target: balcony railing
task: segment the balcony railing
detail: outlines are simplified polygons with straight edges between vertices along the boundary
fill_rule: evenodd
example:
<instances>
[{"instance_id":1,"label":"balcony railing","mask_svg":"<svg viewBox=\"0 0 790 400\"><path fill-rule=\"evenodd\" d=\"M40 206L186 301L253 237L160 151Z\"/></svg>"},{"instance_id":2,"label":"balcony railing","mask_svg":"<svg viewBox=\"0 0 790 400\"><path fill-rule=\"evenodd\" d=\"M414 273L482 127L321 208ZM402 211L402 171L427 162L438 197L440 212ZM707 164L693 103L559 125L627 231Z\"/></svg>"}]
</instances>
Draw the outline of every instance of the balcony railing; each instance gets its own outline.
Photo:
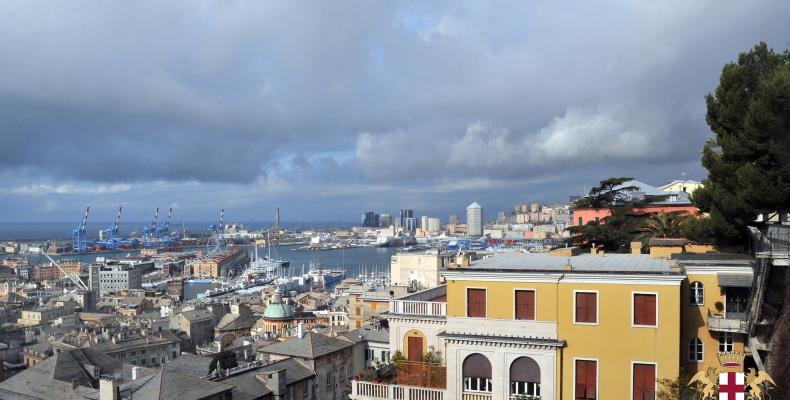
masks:
<instances>
[{"instance_id":1,"label":"balcony railing","mask_svg":"<svg viewBox=\"0 0 790 400\"><path fill-rule=\"evenodd\" d=\"M446 377L447 373L446 367L436 363L432 363L411 361L399 361L396 365L396 377L398 385L445 389L447 385Z\"/></svg>"},{"instance_id":2,"label":"balcony railing","mask_svg":"<svg viewBox=\"0 0 790 400\"><path fill-rule=\"evenodd\" d=\"M351 400L377 400L381 399L396 400L446 400L446 389L441 389L414 387L410 386L381 384L354 380L352 383L352 392L350 396Z\"/></svg>"},{"instance_id":3,"label":"balcony railing","mask_svg":"<svg viewBox=\"0 0 790 400\"><path fill-rule=\"evenodd\" d=\"M492 398L492 394L488 393L475 393L466 392L462 393L462 400L491 400Z\"/></svg>"},{"instance_id":4,"label":"balcony railing","mask_svg":"<svg viewBox=\"0 0 790 400\"><path fill-rule=\"evenodd\" d=\"M446 316L447 303L443 302L418 301L406 300L393 300L393 307L391 313L396 314L427 316L433 316L442 317Z\"/></svg>"},{"instance_id":5,"label":"balcony railing","mask_svg":"<svg viewBox=\"0 0 790 400\"><path fill-rule=\"evenodd\" d=\"M747 333L748 326L745 313L729 313L725 316L708 315L707 325L711 331L720 332Z\"/></svg>"}]
</instances>

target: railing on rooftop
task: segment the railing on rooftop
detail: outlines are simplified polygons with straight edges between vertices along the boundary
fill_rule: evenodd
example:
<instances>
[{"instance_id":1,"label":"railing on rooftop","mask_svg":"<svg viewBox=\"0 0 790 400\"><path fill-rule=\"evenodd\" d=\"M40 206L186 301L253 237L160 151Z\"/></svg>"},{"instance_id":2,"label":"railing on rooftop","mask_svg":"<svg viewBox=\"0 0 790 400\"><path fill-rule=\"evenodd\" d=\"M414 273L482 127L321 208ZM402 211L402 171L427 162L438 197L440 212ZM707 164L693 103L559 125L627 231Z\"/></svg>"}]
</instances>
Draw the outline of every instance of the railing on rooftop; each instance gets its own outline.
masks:
<instances>
[{"instance_id":1,"label":"railing on rooftop","mask_svg":"<svg viewBox=\"0 0 790 400\"><path fill-rule=\"evenodd\" d=\"M352 392L350 396L351 400L377 400L381 399L396 400L444 400L447 398L445 389L427 388L391 384L381 384L354 380L352 383Z\"/></svg>"},{"instance_id":2,"label":"railing on rooftop","mask_svg":"<svg viewBox=\"0 0 790 400\"><path fill-rule=\"evenodd\" d=\"M412 361L400 361L396 363L396 370L397 384L402 385L445 389L447 385L446 375L447 377L446 367L436 363L432 363Z\"/></svg>"},{"instance_id":3,"label":"railing on rooftop","mask_svg":"<svg viewBox=\"0 0 790 400\"><path fill-rule=\"evenodd\" d=\"M752 248L754 253L758 255L783 255L785 256L790 255L790 225L770 224L762 231L752 227L749 228L752 239Z\"/></svg>"},{"instance_id":4,"label":"railing on rooftop","mask_svg":"<svg viewBox=\"0 0 790 400\"><path fill-rule=\"evenodd\" d=\"M445 302L417 301L405 300L393 300L393 305L391 313L396 314L416 315L425 316L446 316L447 303Z\"/></svg>"}]
</instances>

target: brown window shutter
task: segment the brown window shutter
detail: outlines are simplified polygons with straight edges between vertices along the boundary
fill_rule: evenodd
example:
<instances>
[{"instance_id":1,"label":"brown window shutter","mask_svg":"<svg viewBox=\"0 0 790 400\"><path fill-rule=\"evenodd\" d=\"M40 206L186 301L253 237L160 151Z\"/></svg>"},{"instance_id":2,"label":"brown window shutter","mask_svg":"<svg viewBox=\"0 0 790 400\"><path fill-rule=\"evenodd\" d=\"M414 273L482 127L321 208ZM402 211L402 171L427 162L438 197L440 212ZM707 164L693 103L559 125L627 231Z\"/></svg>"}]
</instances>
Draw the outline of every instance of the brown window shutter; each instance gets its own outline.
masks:
<instances>
[{"instance_id":1,"label":"brown window shutter","mask_svg":"<svg viewBox=\"0 0 790 400\"><path fill-rule=\"evenodd\" d=\"M586 381L587 391L587 399L595 399L597 379L596 362L594 361L587 361L587 377Z\"/></svg>"},{"instance_id":2,"label":"brown window shutter","mask_svg":"<svg viewBox=\"0 0 790 400\"><path fill-rule=\"evenodd\" d=\"M655 399L655 389L656 373L654 365L646 364L634 364L633 379L634 379L633 386L633 400L651 400Z\"/></svg>"},{"instance_id":3,"label":"brown window shutter","mask_svg":"<svg viewBox=\"0 0 790 400\"><path fill-rule=\"evenodd\" d=\"M586 362L577 360L575 367L575 398L582 398L582 399L586 397Z\"/></svg>"},{"instance_id":4,"label":"brown window shutter","mask_svg":"<svg viewBox=\"0 0 790 400\"><path fill-rule=\"evenodd\" d=\"M656 325L656 295L650 294L634 294L634 324L639 325Z\"/></svg>"},{"instance_id":5,"label":"brown window shutter","mask_svg":"<svg viewBox=\"0 0 790 400\"><path fill-rule=\"evenodd\" d=\"M516 290L516 319L523 320L535 320L535 292L530 290L531 291L523 290Z\"/></svg>"},{"instance_id":6,"label":"brown window shutter","mask_svg":"<svg viewBox=\"0 0 790 400\"><path fill-rule=\"evenodd\" d=\"M475 317L486 318L486 301L485 299L486 293L485 289L467 289L467 315L470 317Z\"/></svg>"},{"instance_id":7,"label":"brown window shutter","mask_svg":"<svg viewBox=\"0 0 790 400\"><path fill-rule=\"evenodd\" d=\"M576 322L589 323L597 323L597 315L596 309L597 297L597 293L588 293L578 292L576 295Z\"/></svg>"},{"instance_id":8,"label":"brown window shutter","mask_svg":"<svg viewBox=\"0 0 790 400\"><path fill-rule=\"evenodd\" d=\"M596 389L596 361L581 360L577 360L575 367L576 381L574 398L579 399L595 399Z\"/></svg>"}]
</instances>

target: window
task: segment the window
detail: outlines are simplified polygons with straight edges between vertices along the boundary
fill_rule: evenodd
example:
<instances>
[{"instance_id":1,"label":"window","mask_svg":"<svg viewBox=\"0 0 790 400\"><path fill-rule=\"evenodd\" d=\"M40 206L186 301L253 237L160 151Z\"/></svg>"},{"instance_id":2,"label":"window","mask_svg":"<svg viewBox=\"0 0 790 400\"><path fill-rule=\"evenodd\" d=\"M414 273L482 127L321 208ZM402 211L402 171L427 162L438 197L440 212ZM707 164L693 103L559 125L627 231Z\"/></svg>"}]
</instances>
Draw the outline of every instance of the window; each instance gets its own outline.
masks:
<instances>
[{"instance_id":1,"label":"window","mask_svg":"<svg viewBox=\"0 0 790 400\"><path fill-rule=\"evenodd\" d=\"M691 283L690 288L690 305L704 305L704 288L701 282L696 281Z\"/></svg>"},{"instance_id":2,"label":"window","mask_svg":"<svg viewBox=\"0 0 790 400\"><path fill-rule=\"evenodd\" d=\"M345 379L345 367L343 366L342 365L339 369L339 379L342 383Z\"/></svg>"},{"instance_id":3,"label":"window","mask_svg":"<svg viewBox=\"0 0 790 400\"><path fill-rule=\"evenodd\" d=\"M656 366L653 364L647 364L633 363L632 384L633 400L654 400L656 397Z\"/></svg>"},{"instance_id":4,"label":"window","mask_svg":"<svg viewBox=\"0 0 790 400\"><path fill-rule=\"evenodd\" d=\"M515 290L515 319L520 320L535 320L535 290Z\"/></svg>"},{"instance_id":5,"label":"window","mask_svg":"<svg viewBox=\"0 0 790 400\"><path fill-rule=\"evenodd\" d=\"M486 289L467 289L467 317L486 318Z\"/></svg>"},{"instance_id":6,"label":"window","mask_svg":"<svg viewBox=\"0 0 790 400\"><path fill-rule=\"evenodd\" d=\"M703 344L700 339L695 337L690 340L689 345L689 355L688 359L692 362L702 362L704 357Z\"/></svg>"},{"instance_id":7,"label":"window","mask_svg":"<svg viewBox=\"0 0 790 400\"><path fill-rule=\"evenodd\" d=\"M510 365L510 393L512 398L517 395L540 396L540 369L538 364L532 358L526 357L519 357Z\"/></svg>"},{"instance_id":8,"label":"window","mask_svg":"<svg viewBox=\"0 0 790 400\"><path fill-rule=\"evenodd\" d=\"M578 217L578 224L579 226L583 225L583 221L582 217Z\"/></svg>"},{"instance_id":9,"label":"window","mask_svg":"<svg viewBox=\"0 0 790 400\"><path fill-rule=\"evenodd\" d=\"M721 332L719 335L719 352L732 352L734 349L733 341L734 343L734 337L732 333L728 332Z\"/></svg>"},{"instance_id":10,"label":"window","mask_svg":"<svg viewBox=\"0 0 790 400\"><path fill-rule=\"evenodd\" d=\"M390 360L390 351L382 351L382 361L385 362L389 362Z\"/></svg>"},{"instance_id":11,"label":"window","mask_svg":"<svg viewBox=\"0 0 790 400\"><path fill-rule=\"evenodd\" d=\"M467 356L463 363L463 376L464 392L492 392L492 383L491 379L492 373L491 365L488 359L482 354L477 353Z\"/></svg>"},{"instance_id":12,"label":"window","mask_svg":"<svg viewBox=\"0 0 790 400\"><path fill-rule=\"evenodd\" d=\"M575 360L575 392L574 399L580 400L587 399L597 399L597 361L593 360Z\"/></svg>"},{"instance_id":13,"label":"window","mask_svg":"<svg viewBox=\"0 0 790 400\"><path fill-rule=\"evenodd\" d=\"M574 322L581 324L597 324L597 292L575 292L575 317Z\"/></svg>"},{"instance_id":14,"label":"window","mask_svg":"<svg viewBox=\"0 0 790 400\"><path fill-rule=\"evenodd\" d=\"M326 386L331 386L332 382L332 379L331 372L328 372L326 375Z\"/></svg>"},{"instance_id":15,"label":"window","mask_svg":"<svg viewBox=\"0 0 790 400\"><path fill-rule=\"evenodd\" d=\"M633 298L633 325L638 326L657 326L657 294L634 293Z\"/></svg>"}]
</instances>

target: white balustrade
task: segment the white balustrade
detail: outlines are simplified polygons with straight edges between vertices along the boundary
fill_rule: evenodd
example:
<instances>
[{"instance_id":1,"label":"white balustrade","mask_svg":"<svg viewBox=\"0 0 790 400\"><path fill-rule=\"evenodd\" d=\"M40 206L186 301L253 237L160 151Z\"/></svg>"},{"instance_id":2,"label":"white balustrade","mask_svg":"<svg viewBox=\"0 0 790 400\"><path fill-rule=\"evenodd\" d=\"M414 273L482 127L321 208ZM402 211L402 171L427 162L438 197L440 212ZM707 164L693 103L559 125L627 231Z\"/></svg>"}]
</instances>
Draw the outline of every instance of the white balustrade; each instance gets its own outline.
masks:
<instances>
[{"instance_id":1,"label":"white balustrade","mask_svg":"<svg viewBox=\"0 0 790 400\"><path fill-rule=\"evenodd\" d=\"M466 392L462 394L462 400L490 400L492 399L492 395L488 393L474 393Z\"/></svg>"},{"instance_id":2,"label":"white balustrade","mask_svg":"<svg viewBox=\"0 0 790 400\"><path fill-rule=\"evenodd\" d=\"M352 388L351 399L356 400L376 400L381 399L404 400L445 400L445 395L446 391L443 389L425 388L390 384L382 384L360 381L352 381Z\"/></svg>"},{"instance_id":3,"label":"white balustrade","mask_svg":"<svg viewBox=\"0 0 790 400\"><path fill-rule=\"evenodd\" d=\"M415 301L407 300L393 300L394 306L392 313L399 314L429 316L446 316L446 307L447 303L443 302Z\"/></svg>"}]
</instances>

